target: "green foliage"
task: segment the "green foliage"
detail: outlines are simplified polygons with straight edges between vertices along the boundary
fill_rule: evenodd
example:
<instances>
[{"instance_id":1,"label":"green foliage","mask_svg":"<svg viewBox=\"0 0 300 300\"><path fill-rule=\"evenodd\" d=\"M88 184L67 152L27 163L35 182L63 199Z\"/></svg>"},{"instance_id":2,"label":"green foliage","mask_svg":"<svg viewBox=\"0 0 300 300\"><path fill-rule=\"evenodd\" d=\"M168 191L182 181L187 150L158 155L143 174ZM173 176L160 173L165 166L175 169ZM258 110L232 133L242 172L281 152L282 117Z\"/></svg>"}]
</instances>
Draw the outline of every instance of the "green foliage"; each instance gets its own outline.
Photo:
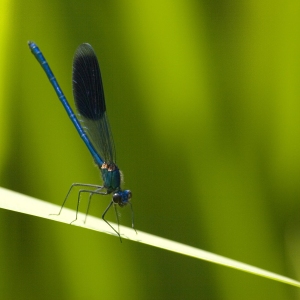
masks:
<instances>
[{"instance_id":1,"label":"green foliage","mask_svg":"<svg viewBox=\"0 0 300 300\"><path fill-rule=\"evenodd\" d=\"M160 235L284 275L299 279L299 245L300 145L299 2L269 2L129 1L1 1L0 98L1 145L0 150L0 185L33 196L58 204L62 203L71 182L100 183L100 177L87 150L77 134L40 67L28 49L27 40L34 40L42 49L69 101L73 105L71 83L72 59L74 51L80 43L89 42L98 54L105 90L108 113L117 149L118 164L125 174L124 187L132 190L137 229ZM0 288L3 299L207 299L293 299L297 289L269 280L128 242L120 244L118 239L60 224L1 211L0 255L1 259ZM101 197L92 204L93 214L100 215L109 201L109 197ZM130 226L130 210L123 208L121 223ZM68 206L75 207L76 197L75 193ZM82 211L87 203L82 200Z\"/></svg>"}]
</instances>

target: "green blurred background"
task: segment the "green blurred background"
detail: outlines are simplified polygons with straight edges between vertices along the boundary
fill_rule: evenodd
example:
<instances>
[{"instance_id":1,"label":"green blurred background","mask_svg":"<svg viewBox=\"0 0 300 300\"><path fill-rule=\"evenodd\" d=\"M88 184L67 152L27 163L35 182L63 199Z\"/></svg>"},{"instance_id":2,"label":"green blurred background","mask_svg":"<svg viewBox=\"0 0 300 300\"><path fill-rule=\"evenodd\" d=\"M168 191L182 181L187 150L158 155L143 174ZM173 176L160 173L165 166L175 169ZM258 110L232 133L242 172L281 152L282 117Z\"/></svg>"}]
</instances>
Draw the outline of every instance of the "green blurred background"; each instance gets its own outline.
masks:
<instances>
[{"instance_id":1,"label":"green blurred background","mask_svg":"<svg viewBox=\"0 0 300 300\"><path fill-rule=\"evenodd\" d=\"M300 87L300 1L147 1L57 1L0 1L0 122L1 126L0 169L0 185L4 187L60 205L71 183L78 182L101 184L100 176L89 153L66 114L41 68L28 49L27 40L34 40L42 49L69 101L73 105L71 79L73 53L80 43L89 42L94 48L100 62L109 117L117 150L118 164L125 174L125 187L132 190L137 229L188 244L300 280ZM0 209L0 299L268 299L300 299L298 290L280 283L125 240L122 245L115 237ZM100 216L111 198L94 199L91 214ZM122 209L121 224L130 226L130 209ZM67 204L75 209L76 198L75 192ZM108 219L115 220L111 213Z\"/></svg>"}]
</instances>

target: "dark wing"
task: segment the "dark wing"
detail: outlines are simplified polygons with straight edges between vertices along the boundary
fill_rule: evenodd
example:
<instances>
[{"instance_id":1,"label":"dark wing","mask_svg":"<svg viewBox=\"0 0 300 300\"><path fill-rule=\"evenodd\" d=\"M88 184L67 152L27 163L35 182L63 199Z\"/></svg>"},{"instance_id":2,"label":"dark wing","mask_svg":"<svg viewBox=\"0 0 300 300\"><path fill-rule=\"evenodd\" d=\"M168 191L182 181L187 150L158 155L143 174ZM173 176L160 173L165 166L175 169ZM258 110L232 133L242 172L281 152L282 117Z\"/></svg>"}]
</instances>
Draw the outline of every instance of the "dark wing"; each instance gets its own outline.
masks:
<instances>
[{"instance_id":1,"label":"dark wing","mask_svg":"<svg viewBox=\"0 0 300 300\"><path fill-rule=\"evenodd\" d=\"M94 147L103 160L108 163L116 161L116 157L114 143L106 113L106 107L103 87L99 64L96 55L91 45L85 43L80 45L75 52L73 63L73 92L75 103L78 113L78 118L83 128Z\"/></svg>"}]
</instances>

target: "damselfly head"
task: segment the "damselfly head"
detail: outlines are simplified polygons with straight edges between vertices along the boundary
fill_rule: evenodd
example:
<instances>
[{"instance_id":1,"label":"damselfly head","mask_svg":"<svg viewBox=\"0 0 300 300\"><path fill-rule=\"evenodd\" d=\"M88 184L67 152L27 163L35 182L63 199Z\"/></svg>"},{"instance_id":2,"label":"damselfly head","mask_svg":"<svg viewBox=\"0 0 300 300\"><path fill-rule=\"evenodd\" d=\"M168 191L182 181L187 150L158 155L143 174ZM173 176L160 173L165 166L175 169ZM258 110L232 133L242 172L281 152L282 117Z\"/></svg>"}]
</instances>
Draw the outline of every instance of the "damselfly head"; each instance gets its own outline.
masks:
<instances>
[{"instance_id":1,"label":"damselfly head","mask_svg":"<svg viewBox=\"0 0 300 300\"><path fill-rule=\"evenodd\" d=\"M132 197L132 194L130 190L123 190L125 191L120 191L113 194L113 200L114 204L118 204L121 208L122 207L126 206Z\"/></svg>"}]
</instances>

